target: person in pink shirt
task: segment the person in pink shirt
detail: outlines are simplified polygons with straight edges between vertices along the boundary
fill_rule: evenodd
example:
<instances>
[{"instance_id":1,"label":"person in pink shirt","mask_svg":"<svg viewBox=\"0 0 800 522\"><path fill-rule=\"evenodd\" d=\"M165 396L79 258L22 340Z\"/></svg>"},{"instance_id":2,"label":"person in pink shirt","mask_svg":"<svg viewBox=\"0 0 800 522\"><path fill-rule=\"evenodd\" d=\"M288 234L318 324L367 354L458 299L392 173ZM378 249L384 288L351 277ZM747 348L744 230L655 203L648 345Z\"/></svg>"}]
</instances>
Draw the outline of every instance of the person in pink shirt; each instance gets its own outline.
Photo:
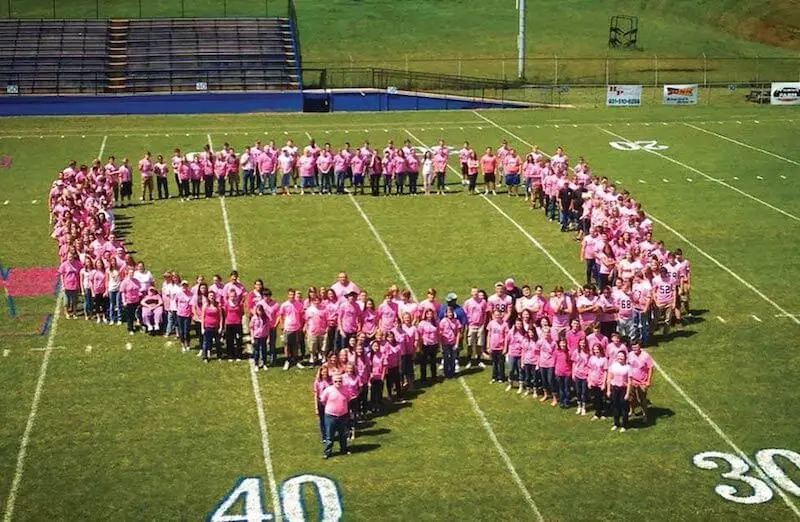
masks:
<instances>
[{"instance_id":1,"label":"person in pink shirt","mask_svg":"<svg viewBox=\"0 0 800 522\"><path fill-rule=\"evenodd\" d=\"M300 194L303 195L307 189L311 192L313 192L315 187L314 178L316 171L316 159L311 150L306 150L303 156L298 159L298 166L301 182Z\"/></svg>"},{"instance_id":2,"label":"person in pink shirt","mask_svg":"<svg viewBox=\"0 0 800 522\"><path fill-rule=\"evenodd\" d=\"M187 353L190 349L190 326L192 321L194 296L191 291L188 281L182 279L180 288L172 297L177 309L177 317L178 335L181 342L182 352Z\"/></svg>"},{"instance_id":3,"label":"person in pink shirt","mask_svg":"<svg viewBox=\"0 0 800 522\"><path fill-rule=\"evenodd\" d=\"M501 310L495 309L493 312L493 318L488 324L486 328L487 332L487 345L492 357L492 376L491 383L501 383L506 380L505 369L505 354L507 353L508 345L509 328L507 323L504 319Z\"/></svg>"},{"instance_id":4,"label":"person in pink shirt","mask_svg":"<svg viewBox=\"0 0 800 522\"><path fill-rule=\"evenodd\" d=\"M141 287L139 282L133 277L133 272L127 272L126 276L120 285L120 290L122 298L124 313L125 318L129 335L133 335L135 331L135 327L134 323L136 319L138 307L141 300Z\"/></svg>"},{"instance_id":5,"label":"person in pink shirt","mask_svg":"<svg viewBox=\"0 0 800 522\"><path fill-rule=\"evenodd\" d=\"M403 346L397 342L395 331L390 331L385 334L383 343L380 350L384 354L386 367L385 375L387 394L391 397L394 390L393 398L395 402L402 403L402 391L400 367L403 350Z\"/></svg>"},{"instance_id":6,"label":"person in pink shirt","mask_svg":"<svg viewBox=\"0 0 800 522\"><path fill-rule=\"evenodd\" d=\"M437 194L442 195L447 190L446 181L446 173L448 162L448 151L447 147L442 147L437 151L435 152L432 159L433 161L433 167L436 178L436 184Z\"/></svg>"},{"instance_id":7,"label":"person in pink shirt","mask_svg":"<svg viewBox=\"0 0 800 522\"><path fill-rule=\"evenodd\" d=\"M359 154L354 154L350 161L350 168L353 178L352 183L353 193L364 195L364 191L365 177L367 168L367 164L364 158Z\"/></svg>"},{"instance_id":8,"label":"person in pink shirt","mask_svg":"<svg viewBox=\"0 0 800 522\"><path fill-rule=\"evenodd\" d=\"M141 174L142 184L142 189L140 201L145 201L145 197L149 195L149 201L153 201L153 177L154 171L153 169L154 165L151 158L151 154L148 150L138 164L138 169Z\"/></svg>"},{"instance_id":9,"label":"person in pink shirt","mask_svg":"<svg viewBox=\"0 0 800 522\"><path fill-rule=\"evenodd\" d=\"M485 332L488 303L480 296L478 288L473 287L471 290L471 297L464 302L463 309L467 317L467 362L466 369L472 368L472 359L473 355L477 359L477 363L481 368L485 367L484 363L480 360L485 348Z\"/></svg>"},{"instance_id":10,"label":"person in pink shirt","mask_svg":"<svg viewBox=\"0 0 800 522\"><path fill-rule=\"evenodd\" d=\"M607 374L607 383L606 394L611 402L611 409L614 420L614 424L611 428L612 432L618 430L623 433L627 428L629 413L629 402L632 386L632 382L630 368L627 362L627 358L624 352L617 353L615 361L609 366Z\"/></svg>"},{"instance_id":11,"label":"person in pink shirt","mask_svg":"<svg viewBox=\"0 0 800 522\"><path fill-rule=\"evenodd\" d=\"M348 174L350 167L350 156L345 149L342 148L333 158L333 168L336 181L336 194L345 194L345 180Z\"/></svg>"},{"instance_id":12,"label":"person in pink shirt","mask_svg":"<svg viewBox=\"0 0 800 522\"><path fill-rule=\"evenodd\" d=\"M285 340L285 357L284 370L288 370L292 362L296 360L299 355L302 342L303 322L303 307L302 302L296 299L296 291L291 287L287 292L287 300L282 303L278 310L279 323L283 328ZM299 360L296 364L297 368L304 369L304 365Z\"/></svg>"},{"instance_id":13,"label":"person in pink shirt","mask_svg":"<svg viewBox=\"0 0 800 522\"><path fill-rule=\"evenodd\" d=\"M132 175L130 167L128 163L128 159L125 157L114 175L120 180L120 198L119 200L121 208L126 206L125 201L127 199L127 204L131 204L132 192Z\"/></svg>"},{"instance_id":14,"label":"person in pink shirt","mask_svg":"<svg viewBox=\"0 0 800 522\"><path fill-rule=\"evenodd\" d=\"M169 171L169 165L164 160L163 155L158 155L156 163L153 166L153 170L156 180L158 196L158 200L169 199L168 177Z\"/></svg>"},{"instance_id":15,"label":"person in pink shirt","mask_svg":"<svg viewBox=\"0 0 800 522\"><path fill-rule=\"evenodd\" d=\"M649 402L647 396L648 390L651 384L654 364L653 360L650 354L642 349L640 343L634 340L631 344L631 350L627 356L627 362L630 369L631 387L631 399L630 411L635 416L637 407L642 409L640 410L646 424L649 420Z\"/></svg>"},{"instance_id":16,"label":"person in pink shirt","mask_svg":"<svg viewBox=\"0 0 800 522\"><path fill-rule=\"evenodd\" d=\"M570 354L576 351L581 340L586 340L586 333L580 328L580 324L578 319L573 319L570 324L570 329L566 332L565 336Z\"/></svg>"},{"instance_id":17,"label":"person in pink shirt","mask_svg":"<svg viewBox=\"0 0 800 522\"><path fill-rule=\"evenodd\" d=\"M337 281L329 287L334 291L337 298L340 302L344 300L347 293L354 292L357 294L361 291L358 285L349 279L347 272L340 272L337 276Z\"/></svg>"},{"instance_id":18,"label":"person in pink shirt","mask_svg":"<svg viewBox=\"0 0 800 522\"><path fill-rule=\"evenodd\" d=\"M334 443L334 436L338 439L341 454L350 454L347 444L349 403L351 398L343 388L343 374L337 373L332 376L333 384L325 388L319 396L319 401L324 407L324 415L325 437L323 458L327 459L331 457Z\"/></svg>"},{"instance_id":19,"label":"person in pink shirt","mask_svg":"<svg viewBox=\"0 0 800 522\"><path fill-rule=\"evenodd\" d=\"M569 408L570 400L570 392L572 369L572 362L567 345L566 340L562 338L558 341L557 348L554 355L556 385L557 391L552 402L554 407L556 404L556 394L561 408L565 409Z\"/></svg>"},{"instance_id":20,"label":"person in pink shirt","mask_svg":"<svg viewBox=\"0 0 800 522\"><path fill-rule=\"evenodd\" d=\"M424 313L422 320L417 325L417 335L419 347L421 348L420 367L421 382L427 382L427 367L430 367L432 380L436 382L436 359L440 340L440 336L433 310L428 309ZM407 317L410 322L410 316L405 316Z\"/></svg>"},{"instance_id":21,"label":"person in pink shirt","mask_svg":"<svg viewBox=\"0 0 800 522\"><path fill-rule=\"evenodd\" d=\"M220 333L222 328L223 315L215 292L212 290L208 293L209 299L205 302L201 311L201 315L202 353L203 361L208 363L212 345L215 349L218 360L222 358L220 337Z\"/></svg>"},{"instance_id":22,"label":"person in pink shirt","mask_svg":"<svg viewBox=\"0 0 800 522\"><path fill-rule=\"evenodd\" d=\"M265 370L267 362L267 355L266 351L270 327L270 319L267 315L265 307L260 306L255 306L249 322L249 328L253 346L253 352L252 357L254 367L258 370Z\"/></svg>"},{"instance_id":23,"label":"person in pink shirt","mask_svg":"<svg viewBox=\"0 0 800 522\"><path fill-rule=\"evenodd\" d=\"M598 242L598 232L596 227L592 227L590 230L590 235L584 237L581 243L580 257L580 261L585 263L586 267L586 284L591 285L592 283L592 279L596 276L597 270L595 259Z\"/></svg>"},{"instance_id":24,"label":"person in pink shirt","mask_svg":"<svg viewBox=\"0 0 800 522\"><path fill-rule=\"evenodd\" d=\"M662 266L657 275L652 279L653 293L653 324L650 331L655 331L660 324L663 328L663 336L667 337L673 322L678 306L678 297L677 286L670 276L667 267ZM680 318L679 312L677 315Z\"/></svg>"},{"instance_id":25,"label":"person in pink shirt","mask_svg":"<svg viewBox=\"0 0 800 522\"><path fill-rule=\"evenodd\" d=\"M357 294L354 290L345 294L345 300L339 304L337 311L338 324L337 341L337 347L343 348L348 346L350 338L355 337L361 325L361 318L362 312L356 301Z\"/></svg>"},{"instance_id":26,"label":"person in pink shirt","mask_svg":"<svg viewBox=\"0 0 800 522\"><path fill-rule=\"evenodd\" d=\"M222 309L224 317L224 326L227 358L229 362L237 361L243 358L243 333L244 305L241 297L237 294L235 290L229 289L222 304Z\"/></svg>"},{"instance_id":27,"label":"person in pink shirt","mask_svg":"<svg viewBox=\"0 0 800 522\"><path fill-rule=\"evenodd\" d=\"M141 301L141 310L142 322L145 328L151 335L155 335L160 331L164 313L163 300L161 296L155 287L150 287L147 292L143 297Z\"/></svg>"},{"instance_id":28,"label":"person in pink shirt","mask_svg":"<svg viewBox=\"0 0 800 522\"><path fill-rule=\"evenodd\" d=\"M594 409L593 421L604 418L605 394L607 382L607 377L608 361L601 345L596 344L591 347L591 355L587 364L588 371L587 384L592 398Z\"/></svg>"},{"instance_id":29,"label":"person in pink shirt","mask_svg":"<svg viewBox=\"0 0 800 522\"><path fill-rule=\"evenodd\" d=\"M445 311L445 316L438 324L438 329L443 355L443 370L445 378L452 379L456 377L457 353L457 348L460 344L462 327L461 323L457 319L453 308L448 306ZM433 308L426 308L424 313L427 315L429 313L434 314Z\"/></svg>"},{"instance_id":30,"label":"person in pink shirt","mask_svg":"<svg viewBox=\"0 0 800 522\"><path fill-rule=\"evenodd\" d=\"M322 365L317 372L313 384L314 402L315 410L318 416L320 433L322 443L324 444L326 439L325 426L325 406L321 401L321 396L325 389L333 384L331 375L327 365Z\"/></svg>"},{"instance_id":31,"label":"person in pink shirt","mask_svg":"<svg viewBox=\"0 0 800 522\"><path fill-rule=\"evenodd\" d=\"M343 375L343 382L342 389L349 398L348 407L348 435L349 440L354 440L356 436L357 420L357 413L359 410L359 399L362 386L360 380L356 371L354 363L348 362L345 367L346 369Z\"/></svg>"},{"instance_id":32,"label":"person in pink shirt","mask_svg":"<svg viewBox=\"0 0 800 522\"><path fill-rule=\"evenodd\" d=\"M574 384L578 408L575 414L586 415L586 403L588 399L589 360L591 356L585 339L580 340L576 351L571 354L572 364L572 379Z\"/></svg>"},{"instance_id":33,"label":"person in pink shirt","mask_svg":"<svg viewBox=\"0 0 800 522\"><path fill-rule=\"evenodd\" d=\"M491 189L492 194L496 195L496 173L499 161L497 156L493 152L492 147L487 147L485 153L480 159L481 169L483 173L484 186L485 194L488 195Z\"/></svg>"},{"instance_id":34,"label":"person in pink shirt","mask_svg":"<svg viewBox=\"0 0 800 522\"><path fill-rule=\"evenodd\" d=\"M94 263L94 268L88 272L88 281L92 297L93 311L98 324L107 322L106 315L108 307L108 300L107 279L105 267L104 263L101 259L97 259Z\"/></svg>"},{"instance_id":35,"label":"person in pink shirt","mask_svg":"<svg viewBox=\"0 0 800 522\"><path fill-rule=\"evenodd\" d=\"M378 319L379 321L378 326L381 331L385 333L395 328L399 323L399 316L398 305L392 301L392 294L388 293L385 296L384 301L378 306L377 313Z\"/></svg>"},{"instance_id":36,"label":"person in pink shirt","mask_svg":"<svg viewBox=\"0 0 800 522\"><path fill-rule=\"evenodd\" d=\"M80 285L80 274L82 266L74 251L70 251L66 260L59 267L58 271L60 278L60 283L66 297L66 317L75 319Z\"/></svg>"},{"instance_id":37,"label":"person in pink shirt","mask_svg":"<svg viewBox=\"0 0 800 522\"><path fill-rule=\"evenodd\" d=\"M515 320L513 328L509 333L508 346L509 381L505 391L509 391L514 387L518 388L518 394L523 393L523 381L521 372L522 356L523 350L527 339L527 335L523 325L522 318L519 317Z\"/></svg>"},{"instance_id":38,"label":"person in pink shirt","mask_svg":"<svg viewBox=\"0 0 800 522\"><path fill-rule=\"evenodd\" d=\"M318 171L321 177L321 194L331 194L334 183L334 174L333 170L334 162L334 157L332 153L330 143L326 143L323 149L318 156L316 163Z\"/></svg>"},{"instance_id":39,"label":"person in pink shirt","mask_svg":"<svg viewBox=\"0 0 800 522\"><path fill-rule=\"evenodd\" d=\"M531 328L526 331L526 336L523 347L521 362L523 371L522 376L522 383L525 389L523 397L532 393L533 397L537 398L536 383L536 367L539 357L538 339L535 327Z\"/></svg>"},{"instance_id":40,"label":"person in pink shirt","mask_svg":"<svg viewBox=\"0 0 800 522\"><path fill-rule=\"evenodd\" d=\"M539 359L537 364L543 391L543 395L539 402L544 402L548 400L548 394L552 395L553 400L556 401L555 396L555 353L557 344L551 332L550 326L546 323L546 319L542 319L541 331L536 333L539 337L538 344ZM558 403L555 402L554 406Z\"/></svg>"},{"instance_id":41,"label":"person in pink shirt","mask_svg":"<svg viewBox=\"0 0 800 522\"><path fill-rule=\"evenodd\" d=\"M327 308L321 304L320 296L314 295L310 300L309 306L304 310L305 330L305 340L309 357L309 364L314 365L318 358L322 363L322 354L324 347L328 325L328 321Z\"/></svg>"},{"instance_id":42,"label":"person in pink shirt","mask_svg":"<svg viewBox=\"0 0 800 522\"><path fill-rule=\"evenodd\" d=\"M382 413L383 405L383 395L384 381L386 377L387 363L385 354L382 352L381 341L374 340L370 344L370 353L368 357L370 361L370 373L369 377L370 389L370 410L373 415L378 415Z\"/></svg>"}]
</instances>

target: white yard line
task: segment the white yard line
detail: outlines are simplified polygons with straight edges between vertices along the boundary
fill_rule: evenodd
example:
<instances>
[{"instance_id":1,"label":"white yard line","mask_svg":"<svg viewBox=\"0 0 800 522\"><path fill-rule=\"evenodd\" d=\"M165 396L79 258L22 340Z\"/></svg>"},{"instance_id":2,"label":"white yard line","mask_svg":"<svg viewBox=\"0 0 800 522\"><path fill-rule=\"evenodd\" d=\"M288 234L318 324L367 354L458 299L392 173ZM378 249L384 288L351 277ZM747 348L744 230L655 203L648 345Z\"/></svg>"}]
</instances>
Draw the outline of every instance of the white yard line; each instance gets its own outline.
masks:
<instances>
[{"instance_id":1,"label":"white yard line","mask_svg":"<svg viewBox=\"0 0 800 522\"><path fill-rule=\"evenodd\" d=\"M759 198L721 180L713 177L691 166L673 158L652 150L646 149L642 149L645 151L698 174L709 180L719 184L741 195L796 221L800 222L800 217L794 215ZM598 126L597 129L605 133L626 141L631 141L623 136Z\"/></svg>"},{"instance_id":2,"label":"white yard line","mask_svg":"<svg viewBox=\"0 0 800 522\"><path fill-rule=\"evenodd\" d=\"M721 134L701 128L684 121L683 125L707 134L715 136L719 138L743 147L760 152L794 165L800 166L800 162L791 159L758 147L756 147Z\"/></svg>"},{"instance_id":3,"label":"white yard line","mask_svg":"<svg viewBox=\"0 0 800 522\"><path fill-rule=\"evenodd\" d=\"M654 358L654 366L663 377L673 388L720 437L730 448L754 469L761 479L765 482L777 493L796 516L800 519L800 511L791 498L766 475L759 465L750 459L719 426L671 377ZM707 257L760 295L783 313L788 313L768 298L731 271L706 254ZM519 139L522 143L528 143L514 135L494 122L475 112L479 116L504 132ZM554 263L569 279L577 284L577 280L558 262ZM664 223L659 221L664 226L702 253L700 249L668 227ZM548 257L552 257L537 240L534 244L541 249ZM797 318L793 318L796 322L800 323ZM518 228L522 227L515 222ZM652 215L649 216L654 219Z\"/></svg>"},{"instance_id":4,"label":"white yard line","mask_svg":"<svg viewBox=\"0 0 800 522\"><path fill-rule=\"evenodd\" d=\"M36 385L31 408L21 440L13 478L6 504L3 521L8 522L12 520L17 497L23 474L27 451L42 395L51 353L53 349L64 296L63 290L57 297L47 342ZM100 148L99 157L103 154L107 140L104 135Z\"/></svg>"},{"instance_id":5,"label":"white yard line","mask_svg":"<svg viewBox=\"0 0 800 522\"><path fill-rule=\"evenodd\" d=\"M10 490L7 499L3 521L8 522L12 520L19 489L22 479L27 451L42 395L51 353L53 349L62 306L63 292L60 292L57 298L53 314L53 318L36 385L30 412L27 421L21 440L14 473Z\"/></svg>"},{"instance_id":6,"label":"white yard line","mask_svg":"<svg viewBox=\"0 0 800 522\"><path fill-rule=\"evenodd\" d=\"M479 406L469 386L463 377L459 377L459 381L473 410L478 417L489 438L492 442L506 467L514 482L517 486L534 514L536 520L540 522L544 520L536 504L527 488L520 477L507 453L499 441L485 414ZM396 273L406 288L410 290L415 301L416 297L412 288L393 255L373 224L354 196L350 194L350 199L356 209L364 220L388 259L394 268Z\"/></svg>"},{"instance_id":7,"label":"white yard line","mask_svg":"<svg viewBox=\"0 0 800 522\"><path fill-rule=\"evenodd\" d=\"M272 462L266 413L256 371L252 364L248 364L250 371L250 378L255 400L257 413L261 435L261 441L264 463L267 474L274 516L276 521L280 522L282 518L280 498L278 494L277 484ZM238 264L236 258L231 230L224 198L219 198L231 264L233 270L238 270ZM210 132L207 137L210 150L214 149Z\"/></svg>"},{"instance_id":8,"label":"white yard line","mask_svg":"<svg viewBox=\"0 0 800 522\"><path fill-rule=\"evenodd\" d=\"M311 140L313 139L312 135L307 131L305 131L305 134L308 139Z\"/></svg>"}]
</instances>

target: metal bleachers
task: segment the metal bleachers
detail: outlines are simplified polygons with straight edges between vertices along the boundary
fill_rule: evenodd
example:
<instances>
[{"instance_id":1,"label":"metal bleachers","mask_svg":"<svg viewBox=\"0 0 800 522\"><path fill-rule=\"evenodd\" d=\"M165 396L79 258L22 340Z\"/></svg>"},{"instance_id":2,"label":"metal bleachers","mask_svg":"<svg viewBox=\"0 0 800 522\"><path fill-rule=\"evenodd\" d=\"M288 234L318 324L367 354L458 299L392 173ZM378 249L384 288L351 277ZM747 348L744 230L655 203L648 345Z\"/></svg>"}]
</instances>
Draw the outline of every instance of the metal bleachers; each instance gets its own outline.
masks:
<instances>
[{"instance_id":1,"label":"metal bleachers","mask_svg":"<svg viewBox=\"0 0 800 522\"><path fill-rule=\"evenodd\" d=\"M21 94L70 94L103 92L106 80L108 22L100 20L1 20L0 25L0 88L5 92L16 90Z\"/></svg>"},{"instance_id":2,"label":"metal bleachers","mask_svg":"<svg viewBox=\"0 0 800 522\"><path fill-rule=\"evenodd\" d=\"M125 58L124 91L131 92L192 91L204 88L210 90L249 90L296 89L299 85L296 62L288 19L282 18L263 19L190 19L134 20L130 21Z\"/></svg>"},{"instance_id":3,"label":"metal bleachers","mask_svg":"<svg viewBox=\"0 0 800 522\"><path fill-rule=\"evenodd\" d=\"M129 20L0 20L0 88L3 94L71 94L130 93L234 90L249 91L299 88L298 61L293 43L292 27L288 18L252 18L248 19L151 19Z\"/></svg>"}]
</instances>

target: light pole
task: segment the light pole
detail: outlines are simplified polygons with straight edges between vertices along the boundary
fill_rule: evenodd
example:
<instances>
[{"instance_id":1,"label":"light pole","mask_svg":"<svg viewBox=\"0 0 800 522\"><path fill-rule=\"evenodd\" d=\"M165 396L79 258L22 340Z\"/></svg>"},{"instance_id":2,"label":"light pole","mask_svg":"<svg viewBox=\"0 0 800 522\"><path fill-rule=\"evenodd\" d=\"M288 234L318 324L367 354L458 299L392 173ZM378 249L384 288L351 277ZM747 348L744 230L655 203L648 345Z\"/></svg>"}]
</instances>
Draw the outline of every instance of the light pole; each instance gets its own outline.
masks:
<instances>
[{"instance_id":1,"label":"light pole","mask_svg":"<svg viewBox=\"0 0 800 522\"><path fill-rule=\"evenodd\" d=\"M519 14L519 23L517 43L518 47L518 79L525 79L525 58L526 26L525 22L526 12L526 0L517 0L517 7Z\"/></svg>"}]
</instances>

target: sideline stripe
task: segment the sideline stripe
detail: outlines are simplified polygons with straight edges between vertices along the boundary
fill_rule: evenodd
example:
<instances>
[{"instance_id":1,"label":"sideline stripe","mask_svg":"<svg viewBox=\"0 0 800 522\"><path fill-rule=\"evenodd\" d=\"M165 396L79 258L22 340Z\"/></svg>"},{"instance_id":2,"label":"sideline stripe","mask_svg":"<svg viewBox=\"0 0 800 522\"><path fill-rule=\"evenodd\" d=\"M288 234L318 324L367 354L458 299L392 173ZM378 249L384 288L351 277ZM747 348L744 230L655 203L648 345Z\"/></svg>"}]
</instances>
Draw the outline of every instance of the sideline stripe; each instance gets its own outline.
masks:
<instances>
[{"instance_id":1,"label":"sideline stripe","mask_svg":"<svg viewBox=\"0 0 800 522\"><path fill-rule=\"evenodd\" d=\"M272 462L266 413L261 393L257 374L253 365L249 364L250 370L250 378L255 400L261 436L262 451L269 484L274 516L276 520L280 522L282 519L281 504L279 496ZM238 270L231 230L224 198L218 198L220 202L229 253L231 264L233 270ZM212 151L214 149L210 132L207 136L208 143Z\"/></svg>"},{"instance_id":2,"label":"sideline stripe","mask_svg":"<svg viewBox=\"0 0 800 522\"><path fill-rule=\"evenodd\" d=\"M722 439L738 455L755 470L759 477L773 489L783 500L796 516L800 520L800 511L791 498L767 476L760 466L747 456L719 426L715 421L708 416L703 410L669 375L654 358L654 366L664 378L673 388ZM515 137L529 146L531 145L517 136L514 135L492 121L475 112L475 114L489 122L499 129L508 134ZM573 276L566 271L566 269L559 263L554 264L572 281L577 282ZM684 240L683 236L676 234ZM661 221L658 222L667 227ZM759 293L762 297L767 298Z\"/></svg>"},{"instance_id":3,"label":"sideline stripe","mask_svg":"<svg viewBox=\"0 0 800 522\"><path fill-rule=\"evenodd\" d=\"M721 134L701 128L686 122L682 124L704 133L709 134L743 147L751 149L773 157L797 166L800 166L800 162L793 160L758 147L753 146Z\"/></svg>"},{"instance_id":4,"label":"sideline stripe","mask_svg":"<svg viewBox=\"0 0 800 522\"><path fill-rule=\"evenodd\" d=\"M3 521L8 522L12 520L17 497L23 474L27 450L37 414L45 381L51 353L53 349L64 296L62 289L57 296L51 325L35 390L31 408L21 440L14 475L6 504ZM108 136L104 136L99 151L98 157L102 157Z\"/></svg>"},{"instance_id":5,"label":"sideline stripe","mask_svg":"<svg viewBox=\"0 0 800 522\"><path fill-rule=\"evenodd\" d=\"M543 517L531 495L516 470L511 460L496 436L484 413L479 406L469 386L463 376L458 379L463 388L473 410L477 416L504 463L513 480L520 490L523 496L533 512L537 521L543 522ZM367 215L351 193L349 198L366 223L391 263L402 282L411 292L414 299L416 298L410 284L392 254Z\"/></svg>"},{"instance_id":6,"label":"sideline stripe","mask_svg":"<svg viewBox=\"0 0 800 522\"><path fill-rule=\"evenodd\" d=\"M800 222L800 217L794 215L761 199L746 192L717 178L715 178L693 167L673 158L652 150L647 149L643 149L648 153L652 154L700 175L709 180L719 184L744 196L784 215L796 221ZM613 132L598 126L597 129L605 133L626 141L631 141L626 138Z\"/></svg>"}]
</instances>

